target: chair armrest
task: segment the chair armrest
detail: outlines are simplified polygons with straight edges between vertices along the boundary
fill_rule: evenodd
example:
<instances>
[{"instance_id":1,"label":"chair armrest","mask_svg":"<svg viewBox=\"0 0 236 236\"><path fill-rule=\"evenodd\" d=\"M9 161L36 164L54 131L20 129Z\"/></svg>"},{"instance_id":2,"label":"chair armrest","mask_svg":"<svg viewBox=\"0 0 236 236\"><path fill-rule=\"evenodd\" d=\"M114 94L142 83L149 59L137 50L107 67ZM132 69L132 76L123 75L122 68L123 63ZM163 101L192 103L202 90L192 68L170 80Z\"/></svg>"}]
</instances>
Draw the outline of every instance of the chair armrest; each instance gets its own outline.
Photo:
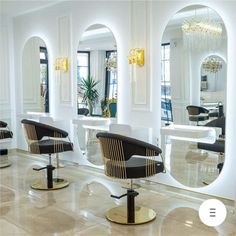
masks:
<instances>
[{"instance_id":1,"label":"chair armrest","mask_svg":"<svg viewBox=\"0 0 236 236\"><path fill-rule=\"evenodd\" d=\"M46 137L62 138L66 138L68 135L69 134L65 131L49 125L37 122L30 120L23 119L21 122L23 124L27 125L31 125L35 127L36 132L38 140L41 140L43 137L48 136Z\"/></svg>"},{"instance_id":2,"label":"chair armrest","mask_svg":"<svg viewBox=\"0 0 236 236\"><path fill-rule=\"evenodd\" d=\"M7 123L2 121L0 121L0 128L6 128L7 127Z\"/></svg>"},{"instance_id":3,"label":"chair armrest","mask_svg":"<svg viewBox=\"0 0 236 236\"><path fill-rule=\"evenodd\" d=\"M139 140L129 137L117 134L111 133L101 132L101 133L96 134L97 138L107 138L121 141L123 145L123 149L125 158L127 160L133 156L133 155L148 156L157 156L162 153L161 149L160 148L156 146L143 141Z\"/></svg>"}]
</instances>

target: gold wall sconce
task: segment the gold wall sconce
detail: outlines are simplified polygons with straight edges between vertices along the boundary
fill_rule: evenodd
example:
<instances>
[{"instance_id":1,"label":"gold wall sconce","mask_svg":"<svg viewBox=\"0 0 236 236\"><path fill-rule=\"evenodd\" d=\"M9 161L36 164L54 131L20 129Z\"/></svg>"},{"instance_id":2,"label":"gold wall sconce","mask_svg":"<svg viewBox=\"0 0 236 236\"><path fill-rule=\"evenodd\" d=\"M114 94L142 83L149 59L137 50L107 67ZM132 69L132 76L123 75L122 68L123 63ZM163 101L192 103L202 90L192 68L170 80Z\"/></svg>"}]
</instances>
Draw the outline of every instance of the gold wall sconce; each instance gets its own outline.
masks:
<instances>
[{"instance_id":1,"label":"gold wall sconce","mask_svg":"<svg viewBox=\"0 0 236 236\"><path fill-rule=\"evenodd\" d=\"M56 58L55 65L55 70L58 70L66 72L68 71L68 58L66 57L64 58Z\"/></svg>"},{"instance_id":2,"label":"gold wall sconce","mask_svg":"<svg viewBox=\"0 0 236 236\"><path fill-rule=\"evenodd\" d=\"M135 49L131 49L129 53L129 64L135 64L140 66L144 66L144 49L136 48Z\"/></svg>"}]
</instances>

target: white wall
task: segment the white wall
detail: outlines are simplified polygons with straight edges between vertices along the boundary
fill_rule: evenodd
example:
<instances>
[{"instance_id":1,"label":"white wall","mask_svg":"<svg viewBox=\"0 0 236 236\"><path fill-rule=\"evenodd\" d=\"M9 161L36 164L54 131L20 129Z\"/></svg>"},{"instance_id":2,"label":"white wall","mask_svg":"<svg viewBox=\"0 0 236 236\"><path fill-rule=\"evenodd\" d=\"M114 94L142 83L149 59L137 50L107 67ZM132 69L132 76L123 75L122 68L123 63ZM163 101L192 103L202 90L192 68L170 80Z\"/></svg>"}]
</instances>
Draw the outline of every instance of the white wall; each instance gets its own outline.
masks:
<instances>
[{"instance_id":1,"label":"white wall","mask_svg":"<svg viewBox=\"0 0 236 236\"><path fill-rule=\"evenodd\" d=\"M118 58L118 121L122 123L131 123L154 128L155 136L159 137L161 118L160 100L161 96L160 61L160 48L162 35L169 20L176 12L190 4L199 4L203 1L158 1L144 2L140 1L128 2L105 1L91 2L81 1L77 2L66 2L29 14L15 18L14 22L15 58L16 110L18 114L22 113L22 88L21 65L22 51L25 43L31 36L39 36L44 40L48 48L50 69L49 73L50 83L50 108L52 113L56 118L69 119L76 115L76 53L79 40L82 34L89 25L96 24L103 24L109 27L114 34L117 42ZM227 136L226 149L226 162L220 177L212 184L204 188L196 189L185 187L175 181L168 173L154 177L155 181L195 191L233 199L235 195L236 183L236 168L234 154L234 140L236 140L236 128L235 124L236 114L234 107L236 82L236 70L234 59L236 52L235 38L236 32L234 25L236 21L235 9L236 3L221 1L204 1L208 5L214 9L223 17L228 33L228 77L227 89L228 101L227 112L226 129ZM133 68L136 72L136 76L130 74L127 58L130 47L140 47L145 49L145 66L141 68ZM69 54L70 72L69 76L64 77L53 70L54 59L62 54Z\"/></svg>"}]
</instances>

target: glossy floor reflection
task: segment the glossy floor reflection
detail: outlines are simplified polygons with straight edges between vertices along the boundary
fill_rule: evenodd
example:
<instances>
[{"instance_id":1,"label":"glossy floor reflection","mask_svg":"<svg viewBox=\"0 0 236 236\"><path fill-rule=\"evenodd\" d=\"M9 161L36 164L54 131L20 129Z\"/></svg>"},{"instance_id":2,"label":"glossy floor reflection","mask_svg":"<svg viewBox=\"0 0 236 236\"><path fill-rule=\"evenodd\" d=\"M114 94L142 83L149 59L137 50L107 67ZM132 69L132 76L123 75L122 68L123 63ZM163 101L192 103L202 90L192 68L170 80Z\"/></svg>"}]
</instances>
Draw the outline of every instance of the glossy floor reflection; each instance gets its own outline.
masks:
<instances>
[{"instance_id":1,"label":"glossy floor reflection","mask_svg":"<svg viewBox=\"0 0 236 236\"><path fill-rule=\"evenodd\" d=\"M218 163L223 162L223 156L216 152L203 150L197 148L197 143L189 142L180 140L176 140L172 139L170 142L166 144L166 152L165 156L166 168L175 179L179 182L186 186L193 187L202 187L213 182L219 175L219 170L217 167Z\"/></svg>"},{"instance_id":2,"label":"glossy floor reflection","mask_svg":"<svg viewBox=\"0 0 236 236\"><path fill-rule=\"evenodd\" d=\"M214 228L208 227L201 223L198 216L198 209L203 200L209 198L206 196L186 192L165 186L142 181L140 182L141 186L138 190L137 204L154 209L157 213L157 218L152 222L147 224L134 226L127 226L115 224L107 221L104 215L106 210L120 204L125 203L125 199L117 200L110 198L110 194L120 194L125 191L122 187L126 181L119 181L108 178L100 171L82 166L77 166L67 163L66 167L57 170L57 174L61 177L68 179L71 183L67 188L54 191L38 191L30 188L30 183L33 179L45 176L44 172L34 172L31 167L45 165L47 157L44 162L40 159L20 153L13 153L8 156L13 164L10 168L0 169L0 235L66 235L89 235L93 236L114 235L137 235L144 236L148 235L163 236L196 235L200 236L215 235L236 235L236 218L233 206L233 202L227 200L227 219L221 226Z\"/></svg>"}]
</instances>

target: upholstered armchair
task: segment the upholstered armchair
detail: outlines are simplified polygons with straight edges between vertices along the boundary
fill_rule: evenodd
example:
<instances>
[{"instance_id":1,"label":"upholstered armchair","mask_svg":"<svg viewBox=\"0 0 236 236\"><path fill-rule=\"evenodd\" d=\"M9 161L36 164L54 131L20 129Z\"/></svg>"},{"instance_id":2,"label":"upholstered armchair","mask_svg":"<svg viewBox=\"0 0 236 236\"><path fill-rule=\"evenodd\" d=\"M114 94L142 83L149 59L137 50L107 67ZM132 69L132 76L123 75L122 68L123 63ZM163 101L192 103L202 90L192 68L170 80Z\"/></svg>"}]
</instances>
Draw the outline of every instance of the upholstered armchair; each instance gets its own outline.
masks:
<instances>
[{"instance_id":1,"label":"upholstered armchair","mask_svg":"<svg viewBox=\"0 0 236 236\"><path fill-rule=\"evenodd\" d=\"M187 106L186 108L188 112L190 122L191 121L196 122L197 125L199 125L198 121L204 121L209 119L209 110L208 110L203 107L202 107L191 105Z\"/></svg>"},{"instance_id":2,"label":"upholstered armchair","mask_svg":"<svg viewBox=\"0 0 236 236\"><path fill-rule=\"evenodd\" d=\"M216 127L221 128L222 131L220 136L216 138L216 139L215 143L211 144L207 143L198 143L197 146L200 149L217 152L221 154L224 154L225 152L225 117L220 117L205 124L205 126L210 127ZM220 173L223 167L223 162L220 162L217 167L219 170Z\"/></svg>"},{"instance_id":3,"label":"upholstered armchair","mask_svg":"<svg viewBox=\"0 0 236 236\"><path fill-rule=\"evenodd\" d=\"M13 138L13 134L9 129L7 123L3 121L0 121L0 140L10 139ZM11 164L11 163L8 159L8 149L4 148L0 148L0 168L4 168L10 166Z\"/></svg>"},{"instance_id":4,"label":"upholstered armchair","mask_svg":"<svg viewBox=\"0 0 236 236\"><path fill-rule=\"evenodd\" d=\"M89 113L89 109L87 108L78 108L78 115L82 115L87 116Z\"/></svg>"},{"instance_id":5,"label":"upholstered armchair","mask_svg":"<svg viewBox=\"0 0 236 236\"><path fill-rule=\"evenodd\" d=\"M135 207L135 198L139 193L133 189L133 179L150 177L156 174L164 172L164 165L163 161L157 161L155 157L161 155L161 149L155 146L139 140L117 134L103 132L96 135L100 142L103 155L105 174L110 177L121 179L131 179L131 187L127 191L127 193L120 196L111 195L111 197L119 199L127 195L127 206L119 206L109 210L106 214L107 219L113 222L123 224L140 224L148 222L156 218L156 213L151 209L143 207Z\"/></svg>"},{"instance_id":6,"label":"upholstered armchair","mask_svg":"<svg viewBox=\"0 0 236 236\"><path fill-rule=\"evenodd\" d=\"M69 182L63 179L53 178L53 170L56 168L52 164L51 158L53 154L69 151L73 151L73 145L70 141L67 132L49 125L30 120L24 119L21 122L23 126L25 133L26 140L28 144L29 152L35 154L48 154L49 158L49 163L46 167L38 168L34 168L34 170L39 171L45 169L47 170L47 185L44 180L39 180L35 182L31 185L32 188L41 190L45 190L58 189L63 188L69 185ZM63 140L68 137L68 141Z\"/></svg>"}]
</instances>

